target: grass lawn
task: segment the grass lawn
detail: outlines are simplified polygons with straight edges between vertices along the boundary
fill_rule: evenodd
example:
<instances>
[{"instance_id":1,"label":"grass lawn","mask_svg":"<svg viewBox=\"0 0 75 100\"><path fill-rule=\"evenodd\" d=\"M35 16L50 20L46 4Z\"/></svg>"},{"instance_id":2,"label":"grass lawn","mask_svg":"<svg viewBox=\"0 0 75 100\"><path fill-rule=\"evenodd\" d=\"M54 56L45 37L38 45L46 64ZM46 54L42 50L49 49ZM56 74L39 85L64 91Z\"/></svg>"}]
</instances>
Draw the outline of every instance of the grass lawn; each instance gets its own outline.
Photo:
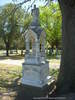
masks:
<instances>
[{"instance_id":1,"label":"grass lawn","mask_svg":"<svg viewBox=\"0 0 75 100\"><path fill-rule=\"evenodd\" d=\"M0 56L0 59L4 59L2 60L6 59L10 59L17 60L24 59L24 54L23 56L19 55L9 55L11 56L6 57L8 56Z\"/></svg>"},{"instance_id":2,"label":"grass lawn","mask_svg":"<svg viewBox=\"0 0 75 100\"><path fill-rule=\"evenodd\" d=\"M22 66L15 65L5 64L0 64L0 100L16 100L13 98L15 98L19 90L20 92L21 90L21 83L20 85L21 81L20 83L22 75ZM2 56L0 57L1 61L3 59L11 59L15 60L19 59L19 60L24 58L25 57L18 55L13 56L15 55L10 56L12 55L8 56L10 57ZM52 75L56 80L57 78L57 74L58 76L59 69L54 67L54 69L50 68L50 75ZM52 64L56 64L56 66L59 62L60 64L60 60L54 59L50 59L50 61ZM49 64L51 65L49 66L55 66L53 65Z\"/></svg>"},{"instance_id":3,"label":"grass lawn","mask_svg":"<svg viewBox=\"0 0 75 100\"><path fill-rule=\"evenodd\" d=\"M21 86L20 82L22 74L21 71L22 73L22 67L20 66L8 65L4 64L0 64L0 100L15 100L15 96L16 97L18 92L21 91ZM51 69L50 71L50 75L54 76L55 80L57 77L58 73L58 69Z\"/></svg>"},{"instance_id":4,"label":"grass lawn","mask_svg":"<svg viewBox=\"0 0 75 100\"><path fill-rule=\"evenodd\" d=\"M17 81L15 80L21 78L22 74L21 71L22 73L22 67L21 66L17 66L4 64L0 64L0 93L3 93L8 92L14 89L15 88L15 84L20 84L17 82L21 82L19 81L16 82L18 83L14 82ZM58 74L58 69L51 69L50 72L51 76L52 75L56 78Z\"/></svg>"},{"instance_id":5,"label":"grass lawn","mask_svg":"<svg viewBox=\"0 0 75 100\"><path fill-rule=\"evenodd\" d=\"M15 94L13 95L15 95L17 90L18 90L18 86L20 85L20 80L22 73L21 74L22 68L21 66L17 66L2 64L0 64L0 100L4 100L1 98L4 98L6 93L6 95L12 94L11 95ZM7 100L12 100L10 99L4 99Z\"/></svg>"}]
</instances>

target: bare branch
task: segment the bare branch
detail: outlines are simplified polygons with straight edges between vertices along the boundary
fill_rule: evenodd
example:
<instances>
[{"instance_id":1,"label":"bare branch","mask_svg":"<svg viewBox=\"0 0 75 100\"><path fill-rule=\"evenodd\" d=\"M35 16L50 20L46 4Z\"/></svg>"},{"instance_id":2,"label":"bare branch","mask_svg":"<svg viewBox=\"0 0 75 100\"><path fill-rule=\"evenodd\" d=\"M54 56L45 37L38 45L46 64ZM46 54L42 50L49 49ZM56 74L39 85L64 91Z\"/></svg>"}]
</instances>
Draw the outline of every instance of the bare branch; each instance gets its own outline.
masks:
<instances>
[{"instance_id":1,"label":"bare branch","mask_svg":"<svg viewBox=\"0 0 75 100\"><path fill-rule=\"evenodd\" d=\"M28 7L27 11L28 13L28 11L32 6L35 2L35 0L34 0L30 6Z\"/></svg>"},{"instance_id":2,"label":"bare branch","mask_svg":"<svg viewBox=\"0 0 75 100\"><path fill-rule=\"evenodd\" d=\"M16 10L24 4L32 0L24 0L23 2L16 4L15 3L15 7L11 10L12 11L8 13L5 17L5 19L8 19L6 18L12 14L15 14Z\"/></svg>"}]
</instances>

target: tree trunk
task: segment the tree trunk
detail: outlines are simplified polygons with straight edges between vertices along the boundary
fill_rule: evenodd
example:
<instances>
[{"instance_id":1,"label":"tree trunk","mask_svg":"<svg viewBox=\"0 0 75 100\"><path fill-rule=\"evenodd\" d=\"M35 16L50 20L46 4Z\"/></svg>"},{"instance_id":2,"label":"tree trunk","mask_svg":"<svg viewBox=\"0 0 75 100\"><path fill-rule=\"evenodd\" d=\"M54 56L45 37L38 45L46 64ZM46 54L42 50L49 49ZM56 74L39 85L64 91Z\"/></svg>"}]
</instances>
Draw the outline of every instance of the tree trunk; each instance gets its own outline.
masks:
<instances>
[{"instance_id":1,"label":"tree trunk","mask_svg":"<svg viewBox=\"0 0 75 100\"><path fill-rule=\"evenodd\" d=\"M60 5L62 16L62 41L63 39L62 47L63 47L61 60L60 71L58 76L57 85L57 93L62 94L64 94L70 92L75 92L75 0L58 0Z\"/></svg>"},{"instance_id":2,"label":"tree trunk","mask_svg":"<svg viewBox=\"0 0 75 100\"><path fill-rule=\"evenodd\" d=\"M21 50L21 56L23 56L23 50Z\"/></svg>"},{"instance_id":3,"label":"tree trunk","mask_svg":"<svg viewBox=\"0 0 75 100\"><path fill-rule=\"evenodd\" d=\"M52 46L51 49L52 54L53 54L54 46Z\"/></svg>"},{"instance_id":4,"label":"tree trunk","mask_svg":"<svg viewBox=\"0 0 75 100\"><path fill-rule=\"evenodd\" d=\"M16 47L16 56L18 53L18 49Z\"/></svg>"},{"instance_id":5,"label":"tree trunk","mask_svg":"<svg viewBox=\"0 0 75 100\"><path fill-rule=\"evenodd\" d=\"M56 46L56 58L58 55L58 46Z\"/></svg>"},{"instance_id":6,"label":"tree trunk","mask_svg":"<svg viewBox=\"0 0 75 100\"><path fill-rule=\"evenodd\" d=\"M6 56L9 56L9 43L6 43Z\"/></svg>"}]
</instances>

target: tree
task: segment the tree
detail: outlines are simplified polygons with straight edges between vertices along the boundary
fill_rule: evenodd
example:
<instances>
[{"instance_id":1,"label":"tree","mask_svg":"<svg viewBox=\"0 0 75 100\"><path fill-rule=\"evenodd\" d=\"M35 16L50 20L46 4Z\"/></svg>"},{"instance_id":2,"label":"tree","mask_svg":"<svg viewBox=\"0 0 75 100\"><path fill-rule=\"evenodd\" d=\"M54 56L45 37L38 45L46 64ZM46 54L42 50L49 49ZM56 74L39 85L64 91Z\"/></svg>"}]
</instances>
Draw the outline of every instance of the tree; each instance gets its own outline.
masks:
<instances>
[{"instance_id":1,"label":"tree","mask_svg":"<svg viewBox=\"0 0 75 100\"><path fill-rule=\"evenodd\" d=\"M0 50L5 49L5 45L3 40L0 36Z\"/></svg>"},{"instance_id":2,"label":"tree","mask_svg":"<svg viewBox=\"0 0 75 100\"><path fill-rule=\"evenodd\" d=\"M15 48L13 49L16 49L16 52L19 48L21 51L21 55L23 55L23 51L25 48L25 35L24 37L25 33L25 32L28 28L31 22L32 18L30 14L31 13L24 12L24 16L21 21L21 17L18 25L19 29L19 30L15 37L14 41L13 39L13 44L11 45ZM20 46L20 44L21 44L21 45Z\"/></svg>"},{"instance_id":3,"label":"tree","mask_svg":"<svg viewBox=\"0 0 75 100\"><path fill-rule=\"evenodd\" d=\"M62 44L63 48L62 53L61 63L60 70L57 83L57 92L61 94L64 94L70 92L75 92L75 0L67 0L69 1L65 0L58 0L60 5L62 16L62 34L63 40L62 38L63 43Z\"/></svg>"},{"instance_id":4,"label":"tree","mask_svg":"<svg viewBox=\"0 0 75 100\"><path fill-rule=\"evenodd\" d=\"M58 50L58 48L61 43L61 13L60 12L58 3L54 3L52 2L49 7L41 8L40 11L40 19L41 25L44 29L46 31L47 41L49 44L52 50L52 52L55 45Z\"/></svg>"},{"instance_id":5,"label":"tree","mask_svg":"<svg viewBox=\"0 0 75 100\"><path fill-rule=\"evenodd\" d=\"M11 10L12 10L15 5L11 4L8 4L4 6L0 15L1 20L0 18L1 21L0 26L1 26L0 29L0 34L3 39L6 46L6 52L7 50L6 55L9 56L9 53L8 52L11 44L13 40L13 37L16 32L17 26L16 27L17 21L16 19L15 21L14 14L13 13L6 18L6 17Z\"/></svg>"},{"instance_id":6,"label":"tree","mask_svg":"<svg viewBox=\"0 0 75 100\"><path fill-rule=\"evenodd\" d=\"M6 46L6 55L9 56L9 52L8 52L10 48L12 43L16 38L17 36L18 38L22 36L23 35L19 35L20 31L20 27L24 25L24 10L21 8L19 8L15 11L17 12L13 12L11 13L12 9L15 9L16 5L12 4L8 4L3 7L2 8L0 15L0 35L3 39ZM11 14L9 14L10 12Z\"/></svg>"}]
</instances>

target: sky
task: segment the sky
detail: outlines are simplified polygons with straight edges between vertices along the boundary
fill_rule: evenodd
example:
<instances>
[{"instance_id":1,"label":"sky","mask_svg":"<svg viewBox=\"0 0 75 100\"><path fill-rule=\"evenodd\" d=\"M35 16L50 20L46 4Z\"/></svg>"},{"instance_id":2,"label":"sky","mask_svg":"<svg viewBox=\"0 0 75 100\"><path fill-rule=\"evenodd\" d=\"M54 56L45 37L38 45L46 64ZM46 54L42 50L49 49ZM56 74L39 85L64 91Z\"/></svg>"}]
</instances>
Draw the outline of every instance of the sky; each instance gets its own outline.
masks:
<instances>
[{"instance_id":1,"label":"sky","mask_svg":"<svg viewBox=\"0 0 75 100\"><path fill-rule=\"evenodd\" d=\"M11 0L0 0L0 6L2 6L6 4L7 3L9 3L13 1Z\"/></svg>"},{"instance_id":2,"label":"sky","mask_svg":"<svg viewBox=\"0 0 75 100\"><path fill-rule=\"evenodd\" d=\"M12 2L12 0L0 0L0 6L6 5L5 4L10 3ZM36 2L35 3L37 6L41 6L44 5L44 3L43 0L40 0L40 1L39 0L36 0ZM30 5L31 4L31 2L30 3L27 3L27 5ZM18 1L21 1L21 0ZM32 1L34 1L32 0ZM23 0L22 0L23 1Z\"/></svg>"}]
</instances>

